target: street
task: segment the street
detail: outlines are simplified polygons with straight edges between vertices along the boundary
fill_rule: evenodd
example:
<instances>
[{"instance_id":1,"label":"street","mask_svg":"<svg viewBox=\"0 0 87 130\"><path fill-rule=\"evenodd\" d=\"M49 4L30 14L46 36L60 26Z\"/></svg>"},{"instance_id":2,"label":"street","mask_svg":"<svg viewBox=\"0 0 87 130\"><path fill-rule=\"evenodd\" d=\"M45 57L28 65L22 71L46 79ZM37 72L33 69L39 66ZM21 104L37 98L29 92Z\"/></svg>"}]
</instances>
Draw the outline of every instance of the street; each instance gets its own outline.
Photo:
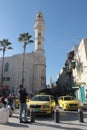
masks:
<instances>
[{"instance_id":1,"label":"street","mask_svg":"<svg viewBox=\"0 0 87 130\"><path fill-rule=\"evenodd\" d=\"M34 130L44 130L48 129L53 130L58 130L56 129L61 130L86 130L87 128L87 112L84 112L84 121L83 123L79 122L78 117L78 112L70 112L72 111L68 112L67 111L65 112L60 112L60 119L59 123L55 123L54 117L54 113L53 115L50 119L50 117L43 116L45 117L37 117L35 118L35 122L33 123L29 123L27 124L23 123L19 123L18 115L18 111L14 113L12 117L9 117L9 122L6 124L0 124L0 129L3 130L27 130L27 129ZM30 121L30 118L29 119Z\"/></svg>"}]
</instances>

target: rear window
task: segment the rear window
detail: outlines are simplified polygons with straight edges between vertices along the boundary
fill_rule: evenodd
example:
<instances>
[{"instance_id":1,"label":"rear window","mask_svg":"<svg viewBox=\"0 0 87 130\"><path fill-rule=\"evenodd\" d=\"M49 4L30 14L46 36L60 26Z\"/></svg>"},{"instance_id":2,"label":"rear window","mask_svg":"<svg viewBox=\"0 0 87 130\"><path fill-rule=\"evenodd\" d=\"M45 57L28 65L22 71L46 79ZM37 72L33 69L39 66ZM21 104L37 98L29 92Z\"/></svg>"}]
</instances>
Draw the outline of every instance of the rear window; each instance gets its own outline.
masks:
<instances>
[{"instance_id":1,"label":"rear window","mask_svg":"<svg viewBox=\"0 0 87 130\"><path fill-rule=\"evenodd\" d=\"M35 96L30 100L33 101L50 101L49 96Z\"/></svg>"},{"instance_id":2,"label":"rear window","mask_svg":"<svg viewBox=\"0 0 87 130\"><path fill-rule=\"evenodd\" d=\"M72 97L64 97L64 100L74 100L76 98Z\"/></svg>"}]
</instances>

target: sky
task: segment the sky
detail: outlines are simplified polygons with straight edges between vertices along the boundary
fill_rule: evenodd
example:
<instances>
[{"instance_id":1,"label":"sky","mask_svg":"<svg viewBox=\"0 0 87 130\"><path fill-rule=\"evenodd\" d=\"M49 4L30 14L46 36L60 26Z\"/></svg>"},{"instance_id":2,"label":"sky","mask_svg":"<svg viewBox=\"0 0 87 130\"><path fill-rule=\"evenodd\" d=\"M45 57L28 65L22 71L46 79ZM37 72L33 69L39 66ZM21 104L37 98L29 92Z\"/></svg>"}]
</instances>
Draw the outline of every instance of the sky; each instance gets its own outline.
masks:
<instances>
[{"instance_id":1,"label":"sky","mask_svg":"<svg viewBox=\"0 0 87 130\"><path fill-rule=\"evenodd\" d=\"M23 43L18 42L18 38L21 33L30 32L28 33L32 35L32 39L36 38L35 37L34 31L34 27L36 15L39 11L41 11L44 17L45 25L46 30L44 35L45 39L44 44L46 60L46 76L47 84L49 84L51 78L54 83L57 79L57 76L64 65L67 58L67 53L72 50L73 46L77 44L78 46L83 38L87 38L87 0L0 0L0 41L4 39L5 38L9 40L12 44L13 49L10 51L6 51L5 56L11 56L17 54L23 53ZM27 46L27 48L26 52L30 52L34 51L34 44L32 44ZM0 50L0 57L2 57L2 53Z\"/></svg>"}]
</instances>

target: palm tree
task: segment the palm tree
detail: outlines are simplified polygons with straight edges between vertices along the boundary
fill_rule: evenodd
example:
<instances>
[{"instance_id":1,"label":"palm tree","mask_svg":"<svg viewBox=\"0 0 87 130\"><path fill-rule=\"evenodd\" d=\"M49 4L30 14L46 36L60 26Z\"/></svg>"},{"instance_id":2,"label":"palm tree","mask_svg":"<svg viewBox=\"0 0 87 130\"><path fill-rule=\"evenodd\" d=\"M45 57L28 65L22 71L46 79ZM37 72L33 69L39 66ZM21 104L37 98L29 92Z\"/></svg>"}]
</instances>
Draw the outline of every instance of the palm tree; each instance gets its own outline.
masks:
<instances>
[{"instance_id":1,"label":"palm tree","mask_svg":"<svg viewBox=\"0 0 87 130\"><path fill-rule=\"evenodd\" d=\"M8 41L8 39L2 39L4 40L0 41L0 51L4 52L3 53L2 60L2 64L1 77L1 90L3 87L3 74L4 62L5 52L8 48L8 50L13 48L11 46L10 48L11 42Z\"/></svg>"},{"instance_id":2,"label":"palm tree","mask_svg":"<svg viewBox=\"0 0 87 130\"><path fill-rule=\"evenodd\" d=\"M23 55L23 60L22 73L22 84L24 87L24 67L25 57L26 45L29 44L33 43L35 41L31 40L32 36L32 34L31 36L28 32L26 33L20 34L20 35L18 39L19 42L24 42L24 47L23 45L24 50Z\"/></svg>"}]
</instances>

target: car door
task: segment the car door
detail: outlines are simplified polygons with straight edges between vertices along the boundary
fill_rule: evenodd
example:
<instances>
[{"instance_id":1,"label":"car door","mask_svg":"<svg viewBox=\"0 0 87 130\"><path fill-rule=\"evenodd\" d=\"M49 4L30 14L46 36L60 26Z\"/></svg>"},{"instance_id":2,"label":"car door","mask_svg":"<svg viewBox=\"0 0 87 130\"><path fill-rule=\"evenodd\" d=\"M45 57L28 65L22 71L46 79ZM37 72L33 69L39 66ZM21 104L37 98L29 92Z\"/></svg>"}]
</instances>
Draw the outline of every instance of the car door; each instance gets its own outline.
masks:
<instances>
[{"instance_id":1,"label":"car door","mask_svg":"<svg viewBox=\"0 0 87 130\"><path fill-rule=\"evenodd\" d=\"M59 103L59 107L62 107L63 101L63 97L60 97L58 103Z\"/></svg>"},{"instance_id":2,"label":"car door","mask_svg":"<svg viewBox=\"0 0 87 130\"><path fill-rule=\"evenodd\" d=\"M51 105L52 111L53 111L56 105L55 101L53 96L51 96Z\"/></svg>"}]
</instances>

